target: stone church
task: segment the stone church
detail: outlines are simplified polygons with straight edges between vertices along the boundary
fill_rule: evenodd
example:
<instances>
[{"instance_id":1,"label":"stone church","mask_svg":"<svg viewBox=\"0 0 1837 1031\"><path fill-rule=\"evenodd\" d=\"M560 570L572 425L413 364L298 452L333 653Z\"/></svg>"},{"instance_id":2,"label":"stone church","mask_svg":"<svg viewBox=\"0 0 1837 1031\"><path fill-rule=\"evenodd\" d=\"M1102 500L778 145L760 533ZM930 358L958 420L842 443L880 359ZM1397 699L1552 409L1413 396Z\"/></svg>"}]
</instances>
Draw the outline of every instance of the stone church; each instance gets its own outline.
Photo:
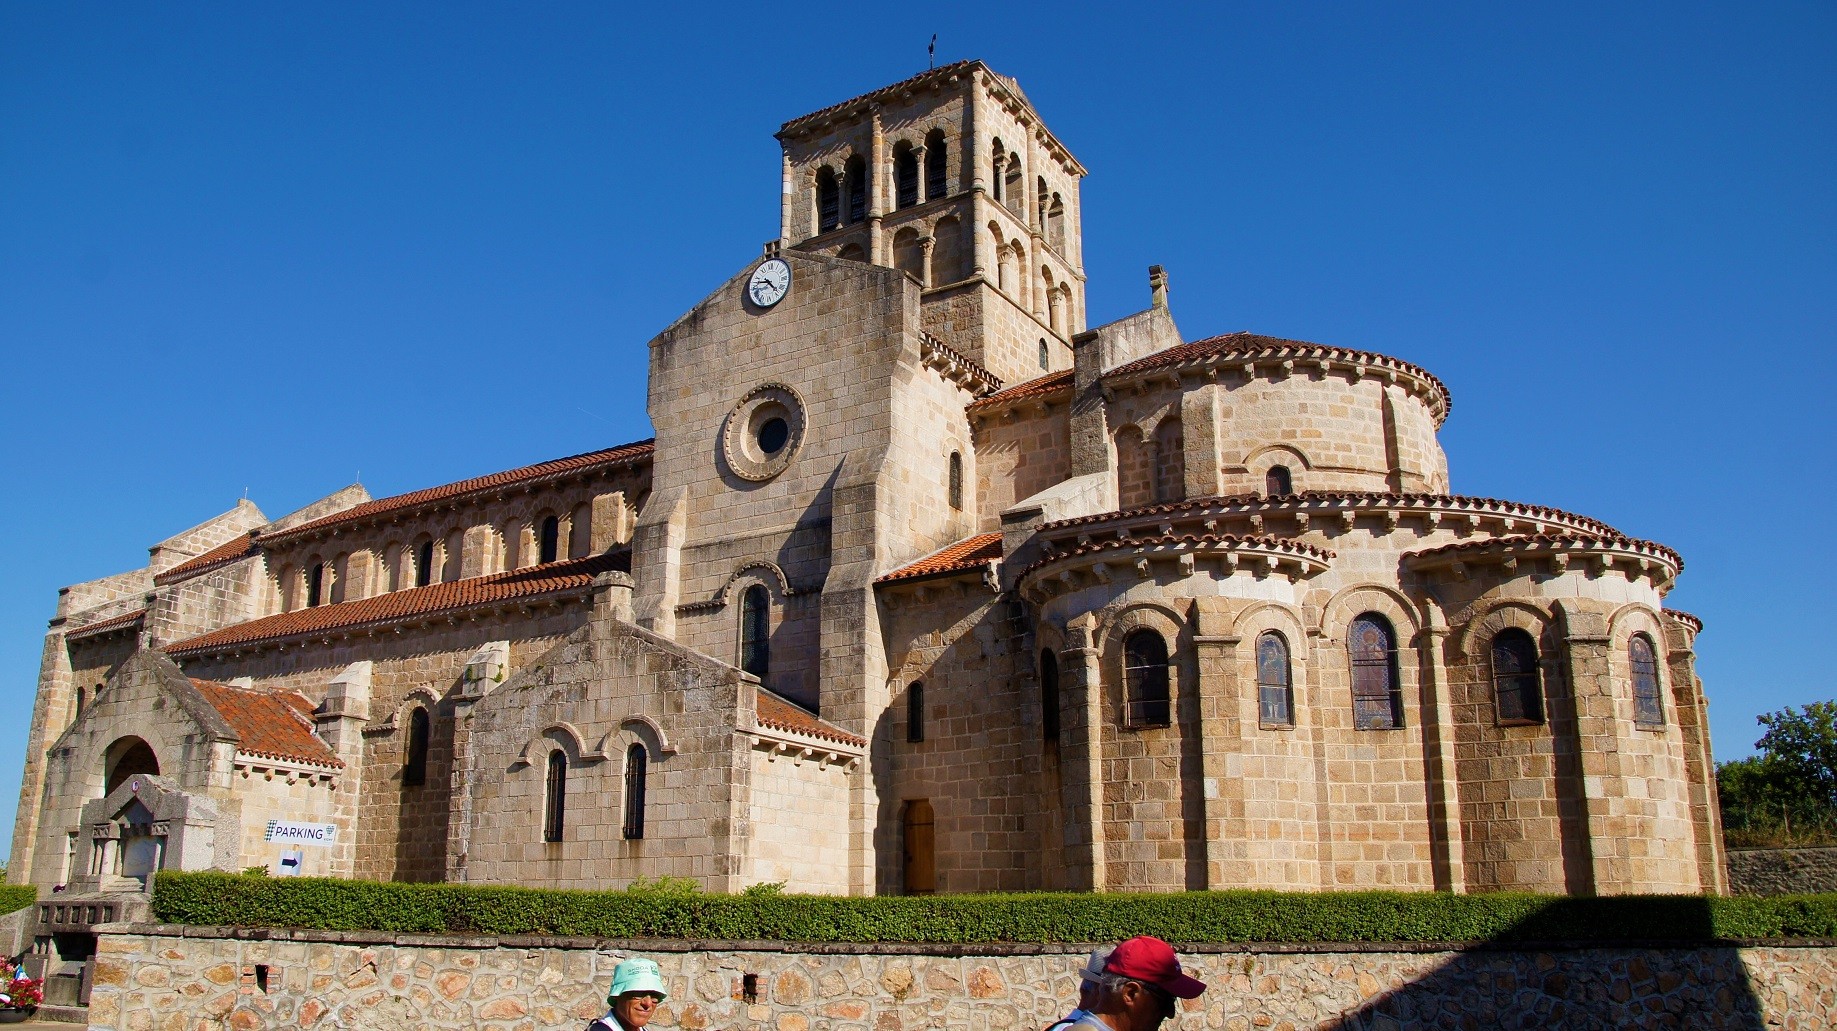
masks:
<instances>
[{"instance_id":1,"label":"stone church","mask_svg":"<svg viewBox=\"0 0 1837 1031\"><path fill-rule=\"evenodd\" d=\"M1379 353L1244 333L1188 337L1176 324L1163 271L1151 269L1142 312L1088 327L1079 186L1085 171L1011 78L963 61L784 123L780 237L648 343L651 439L380 499L355 486L276 519L247 502L152 547L148 566L62 589L46 640L9 872L48 900L129 897L158 869L249 869L355 878L609 888L669 875L724 893L771 881L797 892L865 894L1031 890L1341 889L1722 892L1725 884L1704 698L1692 656L1699 620L1663 604L1683 565L1676 552L1580 514L1454 492L1437 432L1452 410L1449 389L1426 369ZM56 916L71 929L108 912L73 904Z\"/></svg>"}]
</instances>

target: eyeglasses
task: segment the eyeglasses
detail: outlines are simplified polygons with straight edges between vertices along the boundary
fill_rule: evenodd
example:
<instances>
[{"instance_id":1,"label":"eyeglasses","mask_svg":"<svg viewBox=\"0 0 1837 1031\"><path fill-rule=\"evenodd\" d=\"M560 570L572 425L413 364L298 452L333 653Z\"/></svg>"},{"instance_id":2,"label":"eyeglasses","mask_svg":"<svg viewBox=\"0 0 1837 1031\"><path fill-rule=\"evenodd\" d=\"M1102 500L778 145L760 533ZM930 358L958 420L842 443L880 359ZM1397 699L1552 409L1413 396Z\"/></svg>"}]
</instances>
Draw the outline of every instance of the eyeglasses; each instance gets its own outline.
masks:
<instances>
[{"instance_id":1,"label":"eyeglasses","mask_svg":"<svg viewBox=\"0 0 1837 1031\"><path fill-rule=\"evenodd\" d=\"M1145 981L1136 980L1159 1005L1159 1015L1162 1020L1173 1018L1176 1013L1176 1001L1174 996L1163 988Z\"/></svg>"}]
</instances>

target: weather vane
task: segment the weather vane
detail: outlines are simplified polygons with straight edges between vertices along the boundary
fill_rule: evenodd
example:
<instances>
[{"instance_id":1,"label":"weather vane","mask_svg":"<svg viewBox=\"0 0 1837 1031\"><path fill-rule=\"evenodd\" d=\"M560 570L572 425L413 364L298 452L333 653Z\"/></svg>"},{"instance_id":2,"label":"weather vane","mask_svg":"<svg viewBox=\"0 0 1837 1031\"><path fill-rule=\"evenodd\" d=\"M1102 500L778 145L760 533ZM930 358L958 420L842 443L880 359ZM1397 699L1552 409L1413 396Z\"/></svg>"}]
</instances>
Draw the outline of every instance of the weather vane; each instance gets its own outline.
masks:
<instances>
[{"instance_id":1,"label":"weather vane","mask_svg":"<svg viewBox=\"0 0 1837 1031\"><path fill-rule=\"evenodd\" d=\"M937 34L934 33L928 47L928 59L929 67L935 68L935 54L937 38Z\"/></svg>"}]
</instances>

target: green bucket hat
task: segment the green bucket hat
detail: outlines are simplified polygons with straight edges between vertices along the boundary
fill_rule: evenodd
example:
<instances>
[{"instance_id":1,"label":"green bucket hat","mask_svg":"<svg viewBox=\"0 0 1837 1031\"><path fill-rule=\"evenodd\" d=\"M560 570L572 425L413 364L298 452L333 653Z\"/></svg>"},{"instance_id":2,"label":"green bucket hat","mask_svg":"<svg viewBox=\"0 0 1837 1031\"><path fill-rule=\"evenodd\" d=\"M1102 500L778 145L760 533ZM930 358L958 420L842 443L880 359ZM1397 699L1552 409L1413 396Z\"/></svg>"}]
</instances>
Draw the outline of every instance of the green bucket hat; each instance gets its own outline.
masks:
<instances>
[{"instance_id":1,"label":"green bucket hat","mask_svg":"<svg viewBox=\"0 0 1837 1031\"><path fill-rule=\"evenodd\" d=\"M609 1006L621 995L637 992L655 993L660 999L667 997L658 966L654 961L639 957L624 960L615 968L607 1000Z\"/></svg>"}]
</instances>

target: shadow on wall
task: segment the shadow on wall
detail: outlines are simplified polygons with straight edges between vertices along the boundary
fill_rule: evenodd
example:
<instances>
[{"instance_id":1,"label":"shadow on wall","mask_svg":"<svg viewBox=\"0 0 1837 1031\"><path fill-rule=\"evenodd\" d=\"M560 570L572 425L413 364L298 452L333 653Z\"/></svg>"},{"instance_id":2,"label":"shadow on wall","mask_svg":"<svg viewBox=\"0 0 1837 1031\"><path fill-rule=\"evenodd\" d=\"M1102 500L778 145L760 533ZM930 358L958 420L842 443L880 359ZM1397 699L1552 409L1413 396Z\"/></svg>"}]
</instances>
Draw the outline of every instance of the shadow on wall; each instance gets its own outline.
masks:
<instances>
[{"instance_id":1,"label":"shadow on wall","mask_svg":"<svg viewBox=\"0 0 1837 1031\"><path fill-rule=\"evenodd\" d=\"M1716 941L1707 902L1700 902L1667 926L1650 928L1656 940L1623 947L1558 946L1544 951L1526 943L1559 941L1563 928L1577 926L1568 904L1557 904L1494 939L1463 952L1411 980L1392 986L1356 1009L1316 1025L1317 1031L1395 1031L1418 1028L1470 1029L1477 1031L1560 1028L1564 1029L1689 1028L1758 1031L1770 1025L1736 946L1688 943ZM1596 917L1618 923L1599 911L1603 899L1585 900Z\"/></svg>"}]
</instances>

